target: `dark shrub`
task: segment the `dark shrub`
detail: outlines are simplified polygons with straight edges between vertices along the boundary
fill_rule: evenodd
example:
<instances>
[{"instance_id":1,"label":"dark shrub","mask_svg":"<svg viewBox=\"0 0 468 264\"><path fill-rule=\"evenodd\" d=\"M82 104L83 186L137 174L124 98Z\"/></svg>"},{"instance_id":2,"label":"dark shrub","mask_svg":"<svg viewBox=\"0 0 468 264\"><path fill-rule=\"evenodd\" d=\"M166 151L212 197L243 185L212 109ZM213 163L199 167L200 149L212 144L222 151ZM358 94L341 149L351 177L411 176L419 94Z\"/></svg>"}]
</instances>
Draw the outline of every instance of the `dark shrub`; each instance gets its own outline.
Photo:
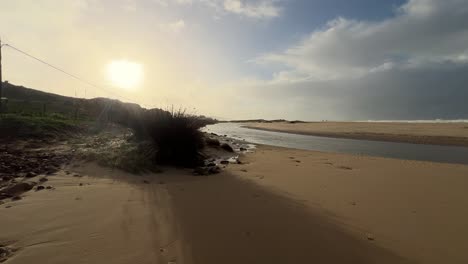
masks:
<instances>
[{"instance_id":1,"label":"dark shrub","mask_svg":"<svg viewBox=\"0 0 468 264\"><path fill-rule=\"evenodd\" d=\"M156 151L155 159L158 164L164 164L188 167L193 167L202 164L203 158L200 152L204 145L203 136L199 130L199 125L198 121L195 117L188 115L183 111L172 112L164 111L148 111L143 116L137 127L141 136L142 131L146 134L145 136L151 139L155 145Z\"/></svg>"}]
</instances>

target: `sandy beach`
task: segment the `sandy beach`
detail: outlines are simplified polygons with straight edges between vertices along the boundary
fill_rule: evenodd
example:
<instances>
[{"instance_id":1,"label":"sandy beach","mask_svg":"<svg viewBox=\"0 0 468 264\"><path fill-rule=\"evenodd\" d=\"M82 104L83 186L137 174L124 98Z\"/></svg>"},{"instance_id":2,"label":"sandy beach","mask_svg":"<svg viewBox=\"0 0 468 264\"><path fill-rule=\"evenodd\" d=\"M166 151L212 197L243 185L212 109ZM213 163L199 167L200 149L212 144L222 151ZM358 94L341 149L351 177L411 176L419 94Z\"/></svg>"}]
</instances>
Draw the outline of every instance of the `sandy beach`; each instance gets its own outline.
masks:
<instances>
[{"instance_id":1,"label":"sandy beach","mask_svg":"<svg viewBox=\"0 0 468 264\"><path fill-rule=\"evenodd\" d=\"M14 250L6 263L293 263L467 263L466 246L468 242L467 214L468 198L465 188L467 182L468 166L325 153L261 146L255 152L241 157L243 164L231 164L219 175L194 177L189 170L168 169L161 173L138 176L90 164L81 164L64 168L73 172L69 176L63 171L48 177L54 190L28 191L20 201L3 203L0 207L0 244Z\"/></svg>"},{"instance_id":2,"label":"sandy beach","mask_svg":"<svg viewBox=\"0 0 468 264\"><path fill-rule=\"evenodd\" d=\"M380 122L317 122L301 123L276 122L272 123L246 123L245 127L254 129L299 134L329 137L357 139L373 140L422 144L451 145L468 147L468 123L412 123Z\"/></svg>"}]
</instances>

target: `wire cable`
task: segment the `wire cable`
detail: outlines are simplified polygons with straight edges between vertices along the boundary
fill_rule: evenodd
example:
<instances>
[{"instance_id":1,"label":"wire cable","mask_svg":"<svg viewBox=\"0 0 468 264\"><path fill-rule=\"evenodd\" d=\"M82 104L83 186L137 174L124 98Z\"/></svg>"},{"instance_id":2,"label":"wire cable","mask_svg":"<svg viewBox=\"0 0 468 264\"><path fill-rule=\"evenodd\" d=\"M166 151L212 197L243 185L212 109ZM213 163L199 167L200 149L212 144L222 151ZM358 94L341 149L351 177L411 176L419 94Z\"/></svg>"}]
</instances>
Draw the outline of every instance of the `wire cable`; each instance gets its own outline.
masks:
<instances>
[{"instance_id":1,"label":"wire cable","mask_svg":"<svg viewBox=\"0 0 468 264\"><path fill-rule=\"evenodd\" d=\"M87 85L103 91L109 93L126 100L130 102L134 101L130 99L122 96L114 92L112 92L99 86L92 83L79 77L64 70L47 62L44 60L30 54L26 52L7 43L5 43L1 46L5 46L10 48L18 52L35 60L43 64L71 77Z\"/></svg>"}]
</instances>

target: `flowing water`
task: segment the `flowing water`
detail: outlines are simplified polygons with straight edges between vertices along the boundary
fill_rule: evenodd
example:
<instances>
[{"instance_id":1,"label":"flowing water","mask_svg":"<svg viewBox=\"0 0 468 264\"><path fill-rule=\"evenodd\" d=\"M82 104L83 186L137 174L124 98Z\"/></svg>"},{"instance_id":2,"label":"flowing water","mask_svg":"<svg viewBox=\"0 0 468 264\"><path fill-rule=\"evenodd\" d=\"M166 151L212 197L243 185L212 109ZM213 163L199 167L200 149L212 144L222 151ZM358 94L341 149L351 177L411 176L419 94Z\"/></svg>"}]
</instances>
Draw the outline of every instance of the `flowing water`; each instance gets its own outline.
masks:
<instances>
[{"instance_id":1,"label":"flowing water","mask_svg":"<svg viewBox=\"0 0 468 264\"><path fill-rule=\"evenodd\" d=\"M299 149L329 152L356 154L402 159L464 164L468 164L468 147L446 146L430 145L376 141L348 139L322 137L274 132L243 128L242 124L234 123L221 123L210 125L204 128L205 132L213 133L252 143Z\"/></svg>"}]
</instances>

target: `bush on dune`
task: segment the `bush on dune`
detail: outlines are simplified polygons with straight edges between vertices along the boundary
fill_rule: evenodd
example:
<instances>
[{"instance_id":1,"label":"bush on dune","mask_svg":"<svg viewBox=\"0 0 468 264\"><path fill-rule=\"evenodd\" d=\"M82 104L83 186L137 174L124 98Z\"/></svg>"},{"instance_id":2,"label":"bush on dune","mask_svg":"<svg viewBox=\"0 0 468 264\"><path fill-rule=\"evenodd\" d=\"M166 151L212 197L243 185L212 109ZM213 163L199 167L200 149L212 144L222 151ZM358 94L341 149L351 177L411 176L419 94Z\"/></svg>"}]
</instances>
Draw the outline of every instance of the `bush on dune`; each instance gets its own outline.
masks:
<instances>
[{"instance_id":1,"label":"bush on dune","mask_svg":"<svg viewBox=\"0 0 468 264\"><path fill-rule=\"evenodd\" d=\"M189 167L193 167L201 164L203 160L203 156L200 151L204 146L203 134L198 130L203 125L197 117L186 114L184 110L172 111L152 111L150 110L137 118L135 122L132 122L132 127L135 131L137 137L149 138L153 143L156 149L155 162L161 164Z\"/></svg>"}]
</instances>

